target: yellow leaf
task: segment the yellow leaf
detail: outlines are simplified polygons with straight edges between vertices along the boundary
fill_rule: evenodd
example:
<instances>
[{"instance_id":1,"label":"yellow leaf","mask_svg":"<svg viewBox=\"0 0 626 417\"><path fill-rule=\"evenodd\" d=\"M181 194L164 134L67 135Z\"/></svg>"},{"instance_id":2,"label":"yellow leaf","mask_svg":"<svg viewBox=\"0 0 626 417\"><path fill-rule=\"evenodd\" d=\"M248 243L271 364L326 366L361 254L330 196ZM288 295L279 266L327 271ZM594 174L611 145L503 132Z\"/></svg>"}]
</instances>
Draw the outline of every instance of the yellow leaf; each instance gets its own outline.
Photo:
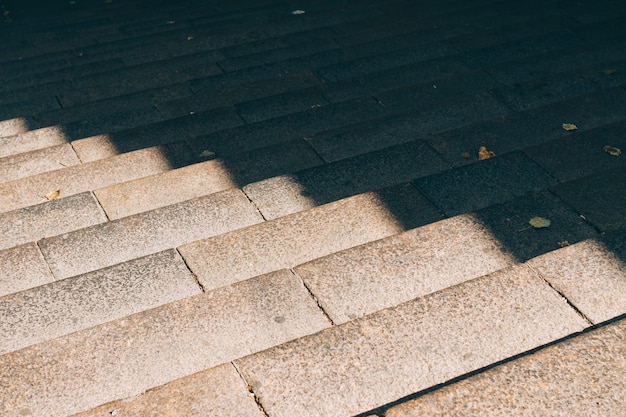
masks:
<instances>
[{"instance_id":1,"label":"yellow leaf","mask_svg":"<svg viewBox=\"0 0 626 417\"><path fill-rule=\"evenodd\" d=\"M59 198L60 196L60 190L56 190L50 192L45 195L46 200L51 201Z\"/></svg>"},{"instance_id":2,"label":"yellow leaf","mask_svg":"<svg viewBox=\"0 0 626 417\"><path fill-rule=\"evenodd\" d=\"M206 158L215 156L215 153L211 151L207 150L203 150L199 155L200 157L204 157Z\"/></svg>"},{"instance_id":3,"label":"yellow leaf","mask_svg":"<svg viewBox=\"0 0 626 417\"><path fill-rule=\"evenodd\" d=\"M483 160L488 159L492 157L496 156L496 155L493 151L487 150L488 149L484 146L482 146L479 148L478 155L478 160Z\"/></svg>"},{"instance_id":4,"label":"yellow leaf","mask_svg":"<svg viewBox=\"0 0 626 417\"><path fill-rule=\"evenodd\" d=\"M578 128L575 124L565 123L563 123L562 126L563 129L567 131L571 131L579 129Z\"/></svg>"},{"instance_id":5,"label":"yellow leaf","mask_svg":"<svg viewBox=\"0 0 626 417\"><path fill-rule=\"evenodd\" d=\"M546 228L550 226L552 222L548 219L541 217L534 217L529 220L529 223L532 227L537 228Z\"/></svg>"},{"instance_id":6,"label":"yellow leaf","mask_svg":"<svg viewBox=\"0 0 626 417\"><path fill-rule=\"evenodd\" d=\"M617 72L616 71L615 69L606 69L602 71L605 75L611 75Z\"/></svg>"},{"instance_id":7,"label":"yellow leaf","mask_svg":"<svg viewBox=\"0 0 626 417\"><path fill-rule=\"evenodd\" d=\"M608 145L603 147L603 150L607 153L613 156L620 156L622 152L621 149L611 146Z\"/></svg>"}]
</instances>

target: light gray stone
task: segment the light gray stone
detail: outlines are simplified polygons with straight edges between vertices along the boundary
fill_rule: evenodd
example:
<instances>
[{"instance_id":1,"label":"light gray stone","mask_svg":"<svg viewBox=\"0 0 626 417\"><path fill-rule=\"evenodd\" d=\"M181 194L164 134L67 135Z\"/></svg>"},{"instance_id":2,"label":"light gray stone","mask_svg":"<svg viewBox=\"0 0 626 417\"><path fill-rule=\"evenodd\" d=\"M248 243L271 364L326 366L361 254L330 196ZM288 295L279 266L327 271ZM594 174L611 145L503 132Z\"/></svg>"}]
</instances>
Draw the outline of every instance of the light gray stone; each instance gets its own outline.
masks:
<instances>
[{"instance_id":1,"label":"light gray stone","mask_svg":"<svg viewBox=\"0 0 626 417\"><path fill-rule=\"evenodd\" d=\"M472 215L462 215L408 231L402 234L329 255L300 266L295 269L335 323L343 323L353 319L490 273L516 263L515 258L506 252L498 240Z\"/></svg>"},{"instance_id":2,"label":"light gray stone","mask_svg":"<svg viewBox=\"0 0 626 417\"><path fill-rule=\"evenodd\" d=\"M87 192L16 210L0 213L0 250L38 240L48 236L54 236L91 226L106 221L106 217L92 193Z\"/></svg>"},{"instance_id":3,"label":"light gray stone","mask_svg":"<svg viewBox=\"0 0 626 417\"><path fill-rule=\"evenodd\" d=\"M23 132L13 136L0 137L0 157L4 157L17 154L69 143L70 141L66 136L61 127L57 126L51 126L47 127Z\"/></svg>"},{"instance_id":4,"label":"light gray stone","mask_svg":"<svg viewBox=\"0 0 626 417\"><path fill-rule=\"evenodd\" d=\"M616 253L600 240L590 239L546 254L533 259L528 262L535 269L558 290L587 317L594 323L599 323L626 313L626 265L623 257L626 252L623 245L621 253Z\"/></svg>"},{"instance_id":5,"label":"light gray stone","mask_svg":"<svg viewBox=\"0 0 626 417\"><path fill-rule=\"evenodd\" d=\"M70 144L64 144L16 155L0 158L0 182L5 182L22 178L79 164L80 163Z\"/></svg>"},{"instance_id":6,"label":"light gray stone","mask_svg":"<svg viewBox=\"0 0 626 417\"><path fill-rule=\"evenodd\" d=\"M226 191L123 218L41 241L40 247L56 278L60 279L99 269L136 258L176 247L183 244L217 235L264 221L259 213L240 190L232 189Z\"/></svg>"},{"instance_id":7,"label":"light gray stone","mask_svg":"<svg viewBox=\"0 0 626 417\"><path fill-rule=\"evenodd\" d=\"M280 271L153 309L0 356L0 415L12 416L24 409L29 409L32 415L69 416L121 398L128 398L169 382L324 329L330 325L299 280L288 271Z\"/></svg>"},{"instance_id":8,"label":"light gray stone","mask_svg":"<svg viewBox=\"0 0 626 417\"><path fill-rule=\"evenodd\" d=\"M386 412L385 417L403 417L464 415L533 417L538 416L554 417L623 416L626 391L626 320L622 320L580 335L502 365L392 408Z\"/></svg>"},{"instance_id":9,"label":"light gray stone","mask_svg":"<svg viewBox=\"0 0 626 417\"><path fill-rule=\"evenodd\" d=\"M355 246L399 233L407 228L437 220L439 216L436 210L409 185L380 193L372 192L352 197L305 211L204 240L184 245L179 248L188 265L205 288L215 288L283 268L290 268L307 261ZM390 210L388 203L393 198L397 203L395 212ZM415 223L405 224L397 218L409 218ZM402 209L404 216L397 212Z\"/></svg>"},{"instance_id":10,"label":"light gray stone","mask_svg":"<svg viewBox=\"0 0 626 417\"><path fill-rule=\"evenodd\" d=\"M559 295L525 265L520 265L403 304L235 361L245 378L253 388L268 415L277 417L290 416L354 416L485 366L581 330L588 325Z\"/></svg>"},{"instance_id":11,"label":"light gray stone","mask_svg":"<svg viewBox=\"0 0 626 417\"><path fill-rule=\"evenodd\" d=\"M123 154L106 159L39 174L0 185L0 207L3 211L12 210L25 207L45 201L44 195L53 190L60 190L62 196L67 196L87 191L92 191L98 188L113 184L163 172L172 169L170 159L172 153L184 155L187 150L182 144L169 147L153 147Z\"/></svg>"},{"instance_id":12,"label":"light gray stone","mask_svg":"<svg viewBox=\"0 0 626 417\"><path fill-rule=\"evenodd\" d=\"M110 417L114 415L118 417L155 416L170 417L205 417L209 411L211 415L223 417L264 417L233 365L229 363L172 382L144 393L135 398L116 401L76 415L72 417Z\"/></svg>"},{"instance_id":13,"label":"light gray stone","mask_svg":"<svg viewBox=\"0 0 626 417\"><path fill-rule=\"evenodd\" d=\"M32 242L23 245L0 251L0 293L0 297L48 283L54 280L50 270L43 257L36 243Z\"/></svg>"},{"instance_id":14,"label":"light gray stone","mask_svg":"<svg viewBox=\"0 0 626 417\"><path fill-rule=\"evenodd\" d=\"M0 341L0 354L6 353L119 318L200 293L200 288L176 251L170 250L97 271L55 282L15 294L0 298L0 333L3 337Z\"/></svg>"},{"instance_id":15,"label":"light gray stone","mask_svg":"<svg viewBox=\"0 0 626 417\"><path fill-rule=\"evenodd\" d=\"M30 126L35 124L33 120L25 117L16 117L9 119L0 121L0 137L5 137L18 135L27 132L30 128Z\"/></svg>"}]
</instances>

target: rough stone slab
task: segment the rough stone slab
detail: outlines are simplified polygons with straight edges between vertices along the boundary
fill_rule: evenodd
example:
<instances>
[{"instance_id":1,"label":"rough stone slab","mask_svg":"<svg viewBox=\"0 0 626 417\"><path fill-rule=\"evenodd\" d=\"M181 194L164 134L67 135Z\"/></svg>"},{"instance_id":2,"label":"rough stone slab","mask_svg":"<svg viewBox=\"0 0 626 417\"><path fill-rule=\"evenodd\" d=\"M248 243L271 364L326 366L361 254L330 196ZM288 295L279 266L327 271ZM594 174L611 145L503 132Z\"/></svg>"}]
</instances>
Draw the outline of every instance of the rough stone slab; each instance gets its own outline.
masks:
<instances>
[{"instance_id":1,"label":"rough stone slab","mask_svg":"<svg viewBox=\"0 0 626 417\"><path fill-rule=\"evenodd\" d=\"M84 228L106 221L106 217L92 193L87 192L16 210L0 213L0 250L38 240L48 236L53 236Z\"/></svg>"},{"instance_id":2,"label":"rough stone slab","mask_svg":"<svg viewBox=\"0 0 626 417\"><path fill-rule=\"evenodd\" d=\"M134 398L112 402L83 413L80 413L72 417L109 417L113 414L118 417L150 416L189 417L205 417L208 410L214 415L226 417L265 417L254 400L250 395L245 384L232 364L228 363L169 383L151 390Z\"/></svg>"},{"instance_id":3,"label":"rough stone slab","mask_svg":"<svg viewBox=\"0 0 626 417\"><path fill-rule=\"evenodd\" d=\"M626 373L626 319L571 338L527 356L522 357L387 410L384 416L391 417L470 415L493 416L513 415L522 417L541 416L559 417L616 416L623 414L626 385L624 377Z\"/></svg>"},{"instance_id":4,"label":"rough stone slab","mask_svg":"<svg viewBox=\"0 0 626 417\"><path fill-rule=\"evenodd\" d=\"M324 97L318 88L309 89L289 92L235 105L235 109L244 120L249 123L253 123L286 115L292 113L303 111L313 108L328 104L328 102Z\"/></svg>"},{"instance_id":5,"label":"rough stone slab","mask_svg":"<svg viewBox=\"0 0 626 417\"><path fill-rule=\"evenodd\" d=\"M391 237L335 253L294 268L318 300L333 322L342 323L460 283L488 274L516 263L515 258L508 254L499 242L481 222L471 215L462 215L425 226Z\"/></svg>"},{"instance_id":6,"label":"rough stone slab","mask_svg":"<svg viewBox=\"0 0 626 417\"><path fill-rule=\"evenodd\" d=\"M0 251L0 279L0 297L51 282L54 279L36 243L31 242L20 246Z\"/></svg>"},{"instance_id":7,"label":"rough stone slab","mask_svg":"<svg viewBox=\"0 0 626 417\"><path fill-rule=\"evenodd\" d=\"M237 188L252 182L319 165L323 162L304 141L299 140L250 152L191 165L181 168L96 190L95 194L110 219L115 219L188 200L231 188Z\"/></svg>"},{"instance_id":8,"label":"rough stone slab","mask_svg":"<svg viewBox=\"0 0 626 417\"><path fill-rule=\"evenodd\" d=\"M240 190L233 189L123 218L41 241L40 247L56 278L60 279L99 269L136 258L179 246L183 244L217 235L264 221L256 209Z\"/></svg>"},{"instance_id":9,"label":"rough stone slab","mask_svg":"<svg viewBox=\"0 0 626 417\"><path fill-rule=\"evenodd\" d=\"M70 144L65 144L20 154L9 156L4 158L0 158L0 182L5 182L22 178L79 164L80 162Z\"/></svg>"},{"instance_id":10,"label":"rough stone slab","mask_svg":"<svg viewBox=\"0 0 626 417\"><path fill-rule=\"evenodd\" d=\"M4 157L36 150L48 147L65 144L69 143L61 127L57 126L51 126L49 127L26 131L13 136L0 137L0 157Z\"/></svg>"},{"instance_id":11,"label":"rough stone slab","mask_svg":"<svg viewBox=\"0 0 626 417\"><path fill-rule=\"evenodd\" d=\"M81 164L20 179L6 183L0 185L0 212L25 207L45 201L44 196L51 191L60 190L62 197L93 190L106 186L164 172L197 160L186 145L180 144L149 148L123 154L93 162Z\"/></svg>"},{"instance_id":12,"label":"rough stone slab","mask_svg":"<svg viewBox=\"0 0 626 417\"><path fill-rule=\"evenodd\" d=\"M544 189L556 184L556 180L549 175L525 155L519 152L502 155L427 177L415 180L414 185L438 207L449 216L468 212L512 199L528 192Z\"/></svg>"},{"instance_id":13,"label":"rough stone slab","mask_svg":"<svg viewBox=\"0 0 626 417\"><path fill-rule=\"evenodd\" d=\"M182 300L8 354L0 356L0 415L13 415L24 409L29 409L32 415L50 415L65 417L122 398L127 398L172 381L321 330L330 326L300 281L287 270L272 274Z\"/></svg>"},{"instance_id":14,"label":"rough stone slab","mask_svg":"<svg viewBox=\"0 0 626 417\"><path fill-rule=\"evenodd\" d=\"M178 253L173 249L97 271L51 283L0 298L0 331L4 336L0 342L0 354L4 354L139 312L200 293L200 289Z\"/></svg>"},{"instance_id":15,"label":"rough stone slab","mask_svg":"<svg viewBox=\"0 0 626 417\"><path fill-rule=\"evenodd\" d=\"M415 141L401 145L298 172L294 174L280 176L254 183L244 187L244 191L255 203L266 219L273 219L361 193L379 189L408 181L412 179L444 170L447 166L424 142Z\"/></svg>"},{"instance_id":16,"label":"rough stone slab","mask_svg":"<svg viewBox=\"0 0 626 417\"><path fill-rule=\"evenodd\" d=\"M405 396L581 330L588 325L540 278L523 265L471 281L401 305L235 361L269 416L351 416L362 413Z\"/></svg>"},{"instance_id":17,"label":"rough stone slab","mask_svg":"<svg viewBox=\"0 0 626 417\"><path fill-rule=\"evenodd\" d=\"M402 185L380 191L368 193L352 197L305 211L204 240L184 245L178 248L188 265L205 289L215 288L283 268L291 268L297 265L332 253L399 233L406 230L439 220L441 216L428 201L409 185Z\"/></svg>"},{"instance_id":18,"label":"rough stone slab","mask_svg":"<svg viewBox=\"0 0 626 417\"><path fill-rule=\"evenodd\" d=\"M544 255L533 259L527 263L536 270L558 290L587 317L596 324L626 313L626 233L622 232L617 234L599 239L588 240Z\"/></svg>"},{"instance_id":19,"label":"rough stone slab","mask_svg":"<svg viewBox=\"0 0 626 417\"><path fill-rule=\"evenodd\" d=\"M605 171L589 177L559 185L554 188L555 193L578 212L604 232L626 229L626 216L624 216L624 207L626 207L626 169L619 167L614 169ZM621 154L620 158L625 157Z\"/></svg>"},{"instance_id":20,"label":"rough stone slab","mask_svg":"<svg viewBox=\"0 0 626 417\"><path fill-rule=\"evenodd\" d=\"M2 112L1 109L5 107L13 108L13 104L3 105L0 109L0 114L2 118L0 121L0 137L6 137L18 135L26 132L30 129L34 122L32 119L25 117L16 117L16 115L10 116L3 116L7 112Z\"/></svg>"}]
</instances>

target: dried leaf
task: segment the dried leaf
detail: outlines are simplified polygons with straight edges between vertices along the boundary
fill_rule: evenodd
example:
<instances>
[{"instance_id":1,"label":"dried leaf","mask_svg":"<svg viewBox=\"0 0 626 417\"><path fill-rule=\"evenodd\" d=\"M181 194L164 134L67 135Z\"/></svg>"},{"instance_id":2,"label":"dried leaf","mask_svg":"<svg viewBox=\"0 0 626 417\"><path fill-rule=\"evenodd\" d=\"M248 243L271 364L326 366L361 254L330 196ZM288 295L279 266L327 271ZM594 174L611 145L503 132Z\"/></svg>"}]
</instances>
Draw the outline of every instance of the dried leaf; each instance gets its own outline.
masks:
<instances>
[{"instance_id":1,"label":"dried leaf","mask_svg":"<svg viewBox=\"0 0 626 417\"><path fill-rule=\"evenodd\" d=\"M567 123L563 123L562 126L563 129L567 131L573 131L578 129L578 127L574 124Z\"/></svg>"},{"instance_id":2,"label":"dried leaf","mask_svg":"<svg viewBox=\"0 0 626 417\"><path fill-rule=\"evenodd\" d=\"M492 157L496 156L496 155L493 151L487 150L488 149L484 146L482 146L479 148L478 155L478 160L483 160L488 159Z\"/></svg>"},{"instance_id":3,"label":"dried leaf","mask_svg":"<svg viewBox=\"0 0 626 417\"><path fill-rule=\"evenodd\" d=\"M546 228L550 226L552 222L548 219L541 217L534 217L529 220L529 224L534 228Z\"/></svg>"},{"instance_id":4,"label":"dried leaf","mask_svg":"<svg viewBox=\"0 0 626 417\"><path fill-rule=\"evenodd\" d=\"M199 155L201 157L206 158L215 156L215 153L211 151L207 150L203 150Z\"/></svg>"},{"instance_id":5,"label":"dried leaf","mask_svg":"<svg viewBox=\"0 0 626 417\"><path fill-rule=\"evenodd\" d=\"M616 71L615 69L606 69L602 71L605 75L611 75L617 72Z\"/></svg>"},{"instance_id":6,"label":"dried leaf","mask_svg":"<svg viewBox=\"0 0 626 417\"><path fill-rule=\"evenodd\" d=\"M622 152L621 149L611 146L607 145L603 147L603 150L607 153L613 156L620 156Z\"/></svg>"},{"instance_id":7,"label":"dried leaf","mask_svg":"<svg viewBox=\"0 0 626 417\"><path fill-rule=\"evenodd\" d=\"M305 14L305 11L303 10L295 10L290 13L293 15L298 15Z\"/></svg>"},{"instance_id":8,"label":"dried leaf","mask_svg":"<svg viewBox=\"0 0 626 417\"><path fill-rule=\"evenodd\" d=\"M46 200L50 201L58 199L60 196L60 190L53 190L55 191L48 192L45 196Z\"/></svg>"}]
</instances>

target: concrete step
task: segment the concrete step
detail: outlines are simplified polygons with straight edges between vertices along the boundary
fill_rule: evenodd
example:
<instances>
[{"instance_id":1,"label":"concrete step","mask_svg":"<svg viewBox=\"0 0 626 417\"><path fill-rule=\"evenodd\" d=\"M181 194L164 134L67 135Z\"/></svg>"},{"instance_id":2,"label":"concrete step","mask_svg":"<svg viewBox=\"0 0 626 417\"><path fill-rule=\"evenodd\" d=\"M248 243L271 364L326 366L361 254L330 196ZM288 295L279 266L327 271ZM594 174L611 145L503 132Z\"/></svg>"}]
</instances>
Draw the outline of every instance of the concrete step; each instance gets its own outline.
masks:
<instances>
[{"instance_id":1,"label":"concrete step","mask_svg":"<svg viewBox=\"0 0 626 417\"><path fill-rule=\"evenodd\" d=\"M0 263L4 266L0 271L0 297L52 282L54 278L39 248L35 242L29 243L0 251Z\"/></svg>"},{"instance_id":2,"label":"concrete step","mask_svg":"<svg viewBox=\"0 0 626 417\"><path fill-rule=\"evenodd\" d=\"M0 158L0 183L6 182L23 178L80 164L79 160L70 144L65 144L45 148L29 152L22 153Z\"/></svg>"}]
</instances>

